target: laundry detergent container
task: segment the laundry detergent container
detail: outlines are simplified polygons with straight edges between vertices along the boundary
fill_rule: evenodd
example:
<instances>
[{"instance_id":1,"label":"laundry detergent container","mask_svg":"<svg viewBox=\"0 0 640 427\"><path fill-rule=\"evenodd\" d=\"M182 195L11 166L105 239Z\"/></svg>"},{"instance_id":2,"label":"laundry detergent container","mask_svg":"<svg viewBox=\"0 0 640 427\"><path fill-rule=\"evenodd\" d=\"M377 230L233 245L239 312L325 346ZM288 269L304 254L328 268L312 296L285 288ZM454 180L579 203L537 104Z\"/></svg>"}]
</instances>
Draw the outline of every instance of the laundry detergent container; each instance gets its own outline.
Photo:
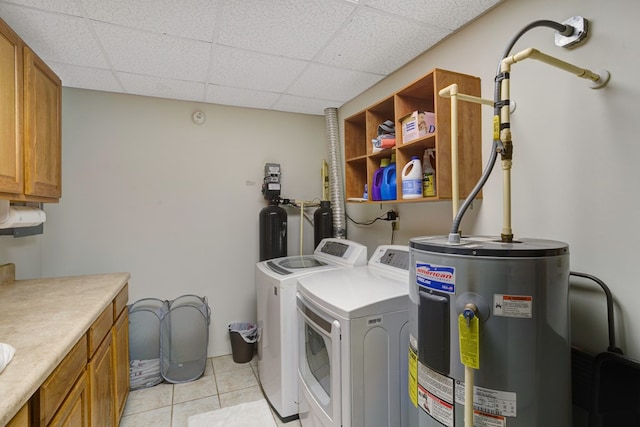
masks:
<instances>
[{"instance_id":1,"label":"laundry detergent container","mask_svg":"<svg viewBox=\"0 0 640 427\"><path fill-rule=\"evenodd\" d=\"M160 322L160 370L163 379L171 383L181 383L196 380L204 374L206 366L210 318L210 310L206 297L201 297L194 295L184 295L173 300L165 302L165 310Z\"/></svg>"}]
</instances>

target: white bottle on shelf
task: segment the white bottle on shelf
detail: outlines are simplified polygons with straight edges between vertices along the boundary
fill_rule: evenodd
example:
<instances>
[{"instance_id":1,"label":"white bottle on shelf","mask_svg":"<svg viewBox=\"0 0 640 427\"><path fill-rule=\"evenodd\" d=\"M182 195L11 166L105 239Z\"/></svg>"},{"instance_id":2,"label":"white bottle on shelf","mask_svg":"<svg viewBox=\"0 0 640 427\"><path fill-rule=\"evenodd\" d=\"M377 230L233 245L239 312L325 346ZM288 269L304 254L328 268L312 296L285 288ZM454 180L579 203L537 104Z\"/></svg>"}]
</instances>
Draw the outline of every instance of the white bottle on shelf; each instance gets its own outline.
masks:
<instances>
[{"instance_id":1,"label":"white bottle on shelf","mask_svg":"<svg viewBox=\"0 0 640 427\"><path fill-rule=\"evenodd\" d=\"M403 167L402 174L402 199L412 199L421 198L423 193L422 186L422 168L420 160L418 156L413 156L409 162Z\"/></svg>"}]
</instances>

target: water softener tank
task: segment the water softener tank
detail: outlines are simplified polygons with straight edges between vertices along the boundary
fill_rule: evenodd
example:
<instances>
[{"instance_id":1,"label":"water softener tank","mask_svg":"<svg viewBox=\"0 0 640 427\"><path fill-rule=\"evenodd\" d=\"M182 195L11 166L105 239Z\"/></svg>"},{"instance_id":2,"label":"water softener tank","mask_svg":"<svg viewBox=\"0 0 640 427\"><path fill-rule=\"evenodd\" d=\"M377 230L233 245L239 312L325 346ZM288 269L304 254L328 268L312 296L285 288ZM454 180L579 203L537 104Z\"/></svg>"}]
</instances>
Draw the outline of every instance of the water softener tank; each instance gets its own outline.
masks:
<instances>
[{"instance_id":1,"label":"water softener tank","mask_svg":"<svg viewBox=\"0 0 640 427\"><path fill-rule=\"evenodd\" d=\"M331 206L331 202L324 200L320 202L320 207L314 211L314 248L316 248L324 237L325 238L333 237L333 218Z\"/></svg>"},{"instance_id":2,"label":"water softener tank","mask_svg":"<svg viewBox=\"0 0 640 427\"><path fill-rule=\"evenodd\" d=\"M474 426L538 427L566 427L572 425L570 337L568 301L569 265L569 250L567 244L555 241L527 239L511 243L501 243L500 239L477 237L462 238L460 243L449 243L447 237L422 237L410 240L410 295L412 303L410 308L409 383L410 396L416 410L411 425L422 427L463 427L465 412L465 366L461 362L461 347L467 364L471 353L478 361L477 369L473 369ZM474 309L477 335L467 333L474 323L466 322L462 314L469 307Z\"/></svg>"},{"instance_id":3,"label":"water softener tank","mask_svg":"<svg viewBox=\"0 0 640 427\"><path fill-rule=\"evenodd\" d=\"M282 207L278 206L277 201L272 200L269 205L263 208L259 213L260 253L260 261L275 258L287 256L287 213Z\"/></svg>"}]
</instances>

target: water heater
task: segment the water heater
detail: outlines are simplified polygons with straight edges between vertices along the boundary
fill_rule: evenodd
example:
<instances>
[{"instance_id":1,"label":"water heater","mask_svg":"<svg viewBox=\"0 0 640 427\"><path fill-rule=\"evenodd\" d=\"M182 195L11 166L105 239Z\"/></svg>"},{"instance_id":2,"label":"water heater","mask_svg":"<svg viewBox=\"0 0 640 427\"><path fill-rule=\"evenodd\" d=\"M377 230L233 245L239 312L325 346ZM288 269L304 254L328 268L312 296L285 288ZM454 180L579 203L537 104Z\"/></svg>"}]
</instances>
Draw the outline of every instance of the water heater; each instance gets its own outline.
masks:
<instances>
[{"instance_id":1,"label":"water heater","mask_svg":"<svg viewBox=\"0 0 640 427\"><path fill-rule=\"evenodd\" d=\"M410 310L409 381L410 398L415 408L411 425L423 427L465 427L465 408L469 395L465 396L465 370L468 365L462 363L463 357L477 357L478 366L473 371L473 424L477 427L566 427L571 425L571 372L568 286L569 282L569 250L567 244L555 241L528 239L506 243L492 237L468 237L455 244L444 237L419 237L410 240L410 294L412 305ZM470 324L465 313L470 307L474 310L475 334L466 334Z\"/></svg>"}]
</instances>

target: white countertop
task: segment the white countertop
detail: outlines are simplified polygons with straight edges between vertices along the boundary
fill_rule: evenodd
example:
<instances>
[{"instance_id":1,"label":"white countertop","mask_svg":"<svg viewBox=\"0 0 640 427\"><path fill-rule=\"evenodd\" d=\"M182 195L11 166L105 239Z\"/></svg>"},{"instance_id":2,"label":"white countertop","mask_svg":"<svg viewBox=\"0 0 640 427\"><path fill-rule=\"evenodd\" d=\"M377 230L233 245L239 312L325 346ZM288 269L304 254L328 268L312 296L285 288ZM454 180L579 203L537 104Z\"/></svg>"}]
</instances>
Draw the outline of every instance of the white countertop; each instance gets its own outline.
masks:
<instances>
[{"instance_id":1,"label":"white countertop","mask_svg":"<svg viewBox=\"0 0 640 427\"><path fill-rule=\"evenodd\" d=\"M129 272L108 274L25 280L20 280L0 285L0 342L9 344L17 350L13 359L0 374L0 426L7 424L53 371L75 344L130 279Z\"/></svg>"}]
</instances>

